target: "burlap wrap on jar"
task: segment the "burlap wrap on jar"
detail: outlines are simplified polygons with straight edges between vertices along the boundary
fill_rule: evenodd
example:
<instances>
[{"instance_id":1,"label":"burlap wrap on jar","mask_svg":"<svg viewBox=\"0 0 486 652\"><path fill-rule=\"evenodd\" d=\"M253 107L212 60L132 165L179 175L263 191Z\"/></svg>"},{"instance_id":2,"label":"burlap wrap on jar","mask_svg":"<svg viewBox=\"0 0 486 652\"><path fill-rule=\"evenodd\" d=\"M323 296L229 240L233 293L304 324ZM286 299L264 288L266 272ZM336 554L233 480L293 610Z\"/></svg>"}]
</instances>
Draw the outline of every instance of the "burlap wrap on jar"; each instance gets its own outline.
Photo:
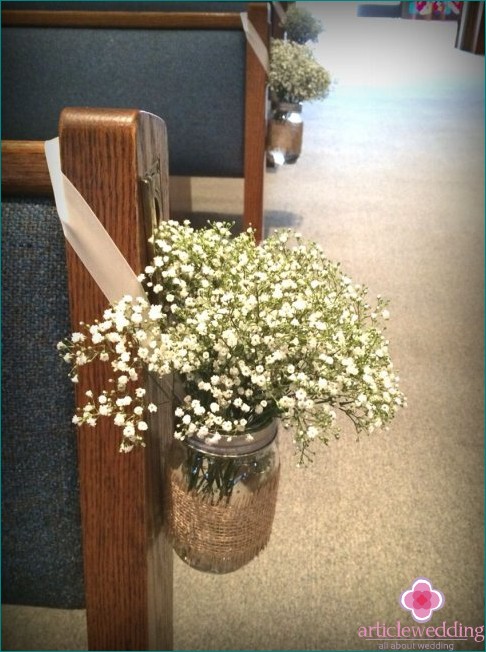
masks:
<instances>
[{"instance_id":1,"label":"burlap wrap on jar","mask_svg":"<svg viewBox=\"0 0 486 652\"><path fill-rule=\"evenodd\" d=\"M165 491L165 519L168 535L177 554L189 565L199 570L216 573L226 573L238 569L253 559L267 544L269 540L275 511L280 469L276 439L277 425L276 420L260 430L251 433L251 440L244 434L230 438L224 437L214 446L192 437L184 442L175 442L170 453Z\"/></svg>"}]
</instances>

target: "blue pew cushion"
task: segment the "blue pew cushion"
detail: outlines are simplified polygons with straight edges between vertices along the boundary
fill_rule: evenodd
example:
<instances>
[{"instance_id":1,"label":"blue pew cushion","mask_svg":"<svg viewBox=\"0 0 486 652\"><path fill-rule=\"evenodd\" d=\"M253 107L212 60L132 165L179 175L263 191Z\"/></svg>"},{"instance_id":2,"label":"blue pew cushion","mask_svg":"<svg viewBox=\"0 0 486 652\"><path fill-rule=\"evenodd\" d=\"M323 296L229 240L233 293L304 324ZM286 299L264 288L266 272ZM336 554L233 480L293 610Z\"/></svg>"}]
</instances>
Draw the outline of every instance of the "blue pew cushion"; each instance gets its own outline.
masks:
<instances>
[{"instance_id":1,"label":"blue pew cushion","mask_svg":"<svg viewBox=\"0 0 486 652\"><path fill-rule=\"evenodd\" d=\"M2 31L2 86L9 91L2 94L2 138L17 140L45 140L56 136L58 115L65 106L126 108L139 108L159 116L166 122L169 136L169 167L171 175L218 177L244 177L244 140L246 40L241 30L197 30L28 27L5 27Z\"/></svg>"},{"instance_id":2,"label":"blue pew cushion","mask_svg":"<svg viewBox=\"0 0 486 652\"><path fill-rule=\"evenodd\" d=\"M78 608L84 605L82 553L75 426L71 423L74 406L73 386L66 376L66 366L56 350L56 343L70 332L64 238L53 202L46 199L8 199L3 201L2 220L2 273L3 279L2 346L3 353L2 380L2 602L63 608Z\"/></svg>"}]
</instances>

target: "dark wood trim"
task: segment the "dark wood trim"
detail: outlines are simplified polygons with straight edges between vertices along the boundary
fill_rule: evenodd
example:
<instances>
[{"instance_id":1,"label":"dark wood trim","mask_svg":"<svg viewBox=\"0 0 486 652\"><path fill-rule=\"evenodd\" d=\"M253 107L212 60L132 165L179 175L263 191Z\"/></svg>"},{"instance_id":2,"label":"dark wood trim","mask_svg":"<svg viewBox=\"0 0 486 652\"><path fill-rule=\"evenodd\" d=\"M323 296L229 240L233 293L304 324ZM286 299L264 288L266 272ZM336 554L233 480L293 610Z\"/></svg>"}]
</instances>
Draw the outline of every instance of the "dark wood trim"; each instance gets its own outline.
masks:
<instances>
[{"instance_id":1,"label":"dark wood trim","mask_svg":"<svg viewBox=\"0 0 486 652\"><path fill-rule=\"evenodd\" d=\"M2 192L7 194L48 196L52 196L52 190L46 161L44 153L44 141L2 141Z\"/></svg>"},{"instance_id":2,"label":"dark wood trim","mask_svg":"<svg viewBox=\"0 0 486 652\"><path fill-rule=\"evenodd\" d=\"M259 242L263 237L263 213L265 162L266 124L267 108L267 78L266 73L250 45L247 43L246 60L245 120L244 169L245 186L244 191L244 215L243 224L245 229L251 226L256 230L255 235ZM269 47L269 3L251 3L248 8L248 19L253 25L267 47Z\"/></svg>"},{"instance_id":3,"label":"dark wood trim","mask_svg":"<svg viewBox=\"0 0 486 652\"><path fill-rule=\"evenodd\" d=\"M2 193L8 195L39 196L53 197L53 193L44 152L44 141L25 141L3 140L1 144L2 162ZM175 177L170 175L170 179L179 179L178 184L185 187L185 192L189 198L190 192L189 176ZM188 213L192 212L190 206L184 210ZM242 177L233 177L238 179Z\"/></svg>"},{"instance_id":4,"label":"dark wood trim","mask_svg":"<svg viewBox=\"0 0 486 652\"><path fill-rule=\"evenodd\" d=\"M484 42L484 1L476 2L465 1L464 3L458 25L455 47L462 50L470 52L474 54L484 55L485 51Z\"/></svg>"},{"instance_id":5,"label":"dark wood trim","mask_svg":"<svg viewBox=\"0 0 486 652\"><path fill-rule=\"evenodd\" d=\"M164 29L241 29L241 21L238 13L171 12L96 11L62 10L58 11L44 10L3 10L2 15L2 27L20 26L53 27L129 28Z\"/></svg>"},{"instance_id":6,"label":"dark wood trim","mask_svg":"<svg viewBox=\"0 0 486 652\"><path fill-rule=\"evenodd\" d=\"M171 409L167 409L169 391L163 401L162 417L147 439L147 447L124 455L118 452L120 433L110 419L101 419L95 428L81 427L78 438L80 493L83 533L84 568L89 650L166 650L172 648L172 553L163 533L161 500L162 454L172 435ZM158 157L162 169L161 184L167 198L167 148L165 124L156 116L133 110L83 109L65 109L61 115L59 127L62 166L63 171L87 201L135 272L139 273L147 263L139 177L151 170ZM67 245L68 276L72 327L77 330L80 320L89 323L101 316L108 302L72 249ZM76 390L77 404L85 404L85 391L91 389L96 395L106 386L111 373L109 365L95 361L82 370Z\"/></svg>"}]
</instances>

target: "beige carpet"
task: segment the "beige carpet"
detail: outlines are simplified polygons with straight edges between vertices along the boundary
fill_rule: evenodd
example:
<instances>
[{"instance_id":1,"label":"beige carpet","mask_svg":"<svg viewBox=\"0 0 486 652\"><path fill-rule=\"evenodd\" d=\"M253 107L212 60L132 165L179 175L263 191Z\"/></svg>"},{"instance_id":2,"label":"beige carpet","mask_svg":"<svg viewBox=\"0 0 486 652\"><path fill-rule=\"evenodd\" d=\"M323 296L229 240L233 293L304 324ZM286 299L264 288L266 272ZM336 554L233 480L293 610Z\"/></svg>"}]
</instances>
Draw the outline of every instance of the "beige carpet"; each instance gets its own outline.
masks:
<instances>
[{"instance_id":1,"label":"beige carpet","mask_svg":"<svg viewBox=\"0 0 486 652\"><path fill-rule=\"evenodd\" d=\"M356 18L356 3L317 3L307 5L322 17L326 29L316 49L319 58L339 80L330 96L322 103L304 106L304 151L298 163L266 174L267 230L289 225L321 243L331 258L341 261L349 276L391 299L389 334L392 355L410 404L385 434L378 433L357 443L351 432L319 453L311 469L296 469L290 441L281 437L282 481L271 543L258 559L236 573L221 577L201 574L175 559L175 649L221 650L350 650L377 649L378 642L363 642L357 628L379 623L412 625L412 618L399 607L398 598L417 576L426 576L445 596L445 606L430 622L478 626L484 623L483 554L483 198L484 176L483 90L484 60L453 49L455 25L387 19ZM85 649L83 614L9 607L4 611L4 649ZM193 209L235 212L231 183L195 182ZM455 649L484 650L484 642L456 642Z\"/></svg>"}]
</instances>

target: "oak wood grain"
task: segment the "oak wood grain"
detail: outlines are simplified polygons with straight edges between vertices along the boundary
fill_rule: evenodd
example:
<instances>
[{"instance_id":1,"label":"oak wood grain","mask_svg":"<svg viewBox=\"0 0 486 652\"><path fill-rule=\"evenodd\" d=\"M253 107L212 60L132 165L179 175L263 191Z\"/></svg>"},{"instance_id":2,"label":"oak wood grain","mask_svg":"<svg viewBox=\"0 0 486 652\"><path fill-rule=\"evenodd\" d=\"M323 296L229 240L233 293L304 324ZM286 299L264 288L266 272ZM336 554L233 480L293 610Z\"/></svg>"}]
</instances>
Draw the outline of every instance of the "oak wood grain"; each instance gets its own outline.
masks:
<instances>
[{"instance_id":1,"label":"oak wood grain","mask_svg":"<svg viewBox=\"0 0 486 652\"><path fill-rule=\"evenodd\" d=\"M2 192L10 194L35 195L52 196L52 190L46 161L44 153L44 141L14 141L4 140L2 144Z\"/></svg>"},{"instance_id":2,"label":"oak wood grain","mask_svg":"<svg viewBox=\"0 0 486 652\"><path fill-rule=\"evenodd\" d=\"M253 227L257 241L261 240L263 236L263 218L266 128L267 104L267 88L266 73L250 45L247 43L246 60L245 117L244 162L244 176L245 180L244 199L244 228ZM267 47L269 47L269 16L268 3L250 3L248 10L248 19L253 25Z\"/></svg>"},{"instance_id":3,"label":"oak wood grain","mask_svg":"<svg viewBox=\"0 0 486 652\"><path fill-rule=\"evenodd\" d=\"M165 444L160 435L170 436L171 423L164 423L165 432L151 430L146 447L124 455L118 452L120 433L110 419L101 419L95 428L84 427L79 430L78 445L88 636L89 649L119 650L172 649L172 557L163 533L160 499L161 460ZM85 109L65 109L61 115L59 129L63 171L81 193L107 230L135 272L140 273L146 262L146 249L143 240L143 217L138 177L156 156L167 162L165 125L159 118L133 110ZM108 302L68 244L68 273L72 327L77 330L80 321L91 323L102 314ZM84 367L77 386L77 403L84 404L86 390L91 389L97 396L108 383L111 368L106 363L96 362ZM170 419L170 412L166 410L165 417Z\"/></svg>"},{"instance_id":4,"label":"oak wood grain","mask_svg":"<svg viewBox=\"0 0 486 652\"><path fill-rule=\"evenodd\" d=\"M2 27L9 27L13 26L58 27L124 28L170 29L241 29L241 21L238 13L220 12L215 13L203 12L107 11L47 10L3 10L2 15Z\"/></svg>"}]
</instances>

